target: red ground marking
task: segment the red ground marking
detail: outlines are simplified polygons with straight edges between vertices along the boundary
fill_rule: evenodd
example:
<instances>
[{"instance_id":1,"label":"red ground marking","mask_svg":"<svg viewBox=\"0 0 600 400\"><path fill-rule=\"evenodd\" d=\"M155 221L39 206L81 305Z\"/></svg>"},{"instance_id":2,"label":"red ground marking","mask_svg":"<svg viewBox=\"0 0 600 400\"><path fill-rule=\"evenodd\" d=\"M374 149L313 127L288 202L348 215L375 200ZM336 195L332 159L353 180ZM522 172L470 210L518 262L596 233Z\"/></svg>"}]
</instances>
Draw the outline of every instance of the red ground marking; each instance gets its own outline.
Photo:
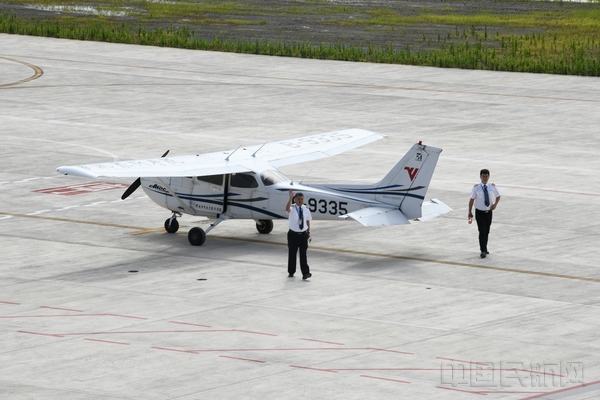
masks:
<instances>
[{"instance_id":1,"label":"red ground marking","mask_svg":"<svg viewBox=\"0 0 600 400\"><path fill-rule=\"evenodd\" d=\"M4 301L0 301L1 304L16 305L20 305L20 303L10 302Z\"/></svg>"},{"instance_id":2,"label":"red ground marking","mask_svg":"<svg viewBox=\"0 0 600 400\"><path fill-rule=\"evenodd\" d=\"M101 182L92 182L59 187L40 189L34 190L31 192L60 195L69 196L109 190L126 188L130 185L119 183L105 182L99 181Z\"/></svg>"},{"instance_id":3,"label":"red ground marking","mask_svg":"<svg viewBox=\"0 0 600 400\"><path fill-rule=\"evenodd\" d=\"M462 360L449 358L439 357L435 357L438 359L446 360L450 361L467 363L472 364L484 365L488 365L489 364L485 363L469 361Z\"/></svg>"},{"instance_id":4,"label":"red ground marking","mask_svg":"<svg viewBox=\"0 0 600 400\"><path fill-rule=\"evenodd\" d=\"M389 381L403 383L408 384L412 383L411 382L399 380L388 378L379 377L364 375L359 375L362 377L374 379Z\"/></svg>"},{"instance_id":5,"label":"red ground marking","mask_svg":"<svg viewBox=\"0 0 600 400\"><path fill-rule=\"evenodd\" d=\"M337 371L328 369L324 369L309 367L302 366L290 365L290 367L295 368L303 369L312 370L318 371L325 372L337 373Z\"/></svg>"},{"instance_id":6,"label":"red ground marking","mask_svg":"<svg viewBox=\"0 0 600 400\"><path fill-rule=\"evenodd\" d=\"M349 351L364 350L367 348L320 348L315 348L249 348L217 349L199 349L193 350L199 352L240 352L263 351ZM439 369L435 369L433 370L439 371Z\"/></svg>"},{"instance_id":7,"label":"red ground marking","mask_svg":"<svg viewBox=\"0 0 600 400\"><path fill-rule=\"evenodd\" d=\"M459 389L453 388L449 388L441 386L436 386L436 388L438 388L448 390L461 392L465 393L481 395L485 396L487 395L485 392L481 391L472 391Z\"/></svg>"},{"instance_id":8,"label":"red ground marking","mask_svg":"<svg viewBox=\"0 0 600 400\"><path fill-rule=\"evenodd\" d=\"M437 371L435 372L444 371L453 371L456 369L450 368L411 368L389 367L383 367L379 368L331 368L332 370L341 371ZM510 368L490 368L489 371L519 371L535 373L546 374L543 372L526 370ZM478 372L482 371L481 369L473 368L465 368L464 371L473 371ZM548 375L561 376L561 375L552 374L548 373Z\"/></svg>"},{"instance_id":9,"label":"red ground marking","mask_svg":"<svg viewBox=\"0 0 600 400\"><path fill-rule=\"evenodd\" d=\"M148 320L149 318L133 316L123 315L119 314L115 314L109 313L111 314L98 314L100 315L113 316L127 318L143 320Z\"/></svg>"},{"instance_id":10,"label":"red ground marking","mask_svg":"<svg viewBox=\"0 0 600 400\"><path fill-rule=\"evenodd\" d=\"M109 335L132 334L150 334L173 333L197 333L210 332L208 333L217 332L223 332L219 331L195 330L160 330L152 331L149 330L145 331L110 331L88 332L79 332L63 333L60 335L69 336L94 335Z\"/></svg>"},{"instance_id":11,"label":"red ground marking","mask_svg":"<svg viewBox=\"0 0 600 400\"><path fill-rule=\"evenodd\" d=\"M122 342L111 341L103 340L88 338L84 338L84 340L98 342L114 344L129 345L130 345L130 343Z\"/></svg>"},{"instance_id":12,"label":"red ground marking","mask_svg":"<svg viewBox=\"0 0 600 400\"><path fill-rule=\"evenodd\" d=\"M277 336L279 335L275 334L259 332L244 330L233 329L230 331L238 332L242 332L246 333L262 335L273 336Z\"/></svg>"},{"instance_id":13,"label":"red ground marking","mask_svg":"<svg viewBox=\"0 0 600 400\"><path fill-rule=\"evenodd\" d=\"M326 341L313 339L301 338L299 339L302 340L314 342L318 342L321 343L337 345L343 346L346 344L340 343Z\"/></svg>"},{"instance_id":14,"label":"red ground marking","mask_svg":"<svg viewBox=\"0 0 600 400\"><path fill-rule=\"evenodd\" d=\"M235 357L227 356L220 355L219 357L224 358L226 358L238 360L247 361L259 363L266 363L266 361L256 360L244 358Z\"/></svg>"},{"instance_id":15,"label":"red ground marking","mask_svg":"<svg viewBox=\"0 0 600 400\"><path fill-rule=\"evenodd\" d=\"M49 315L34 315L12 316L0 316L0 318L4 318L7 319L12 318L16 319L21 318L42 318L63 317L93 317L110 316L126 318L130 318L137 319L146 320L149 318L145 318L130 316L115 314L53 314Z\"/></svg>"},{"instance_id":16,"label":"red ground marking","mask_svg":"<svg viewBox=\"0 0 600 400\"><path fill-rule=\"evenodd\" d=\"M600 384L600 381L595 381L584 384L582 384L574 386L567 388L556 390L557 391L548 392L533 396L522 399L523 400L531 400L550 395L564 392L574 390L581 388L598 384Z\"/></svg>"},{"instance_id":17,"label":"red ground marking","mask_svg":"<svg viewBox=\"0 0 600 400\"><path fill-rule=\"evenodd\" d=\"M384 352L388 352L401 354L414 355L415 353L410 352L406 352L393 350L376 348L371 347L367 347L366 349L371 350L375 350Z\"/></svg>"},{"instance_id":18,"label":"red ground marking","mask_svg":"<svg viewBox=\"0 0 600 400\"><path fill-rule=\"evenodd\" d=\"M211 328L211 326L199 324L185 322L173 321L168 321L171 323L185 325L197 326L202 327Z\"/></svg>"},{"instance_id":19,"label":"red ground marking","mask_svg":"<svg viewBox=\"0 0 600 400\"><path fill-rule=\"evenodd\" d=\"M183 350L167 348L159 347L152 346L151 348L153 349L169 351L186 353L193 354L197 354L195 351L191 350Z\"/></svg>"},{"instance_id":20,"label":"red ground marking","mask_svg":"<svg viewBox=\"0 0 600 400\"><path fill-rule=\"evenodd\" d=\"M38 308L49 309L57 310L68 311L79 312L83 312L83 310L79 310L64 308L55 307L47 306L41 306Z\"/></svg>"},{"instance_id":21,"label":"red ground marking","mask_svg":"<svg viewBox=\"0 0 600 400\"><path fill-rule=\"evenodd\" d=\"M339 371L435 371L437 372L442 370L438 368L411 368L389 367L381 367L379 368L331 368L332 370Z\"/></svg>"},{"instance_id":22,"label":"red ground marking","mask_svg":"<svg viewBox=\"0 0 600 400\"><path fill-rule=\"evenodd\" d=\"M41 333L37 332L23 331L19 330L18 333L23 333L28 334L45 336L60 337L64 337L63 335L57 334L53 334Z\"/></svg>"}]
</instances>

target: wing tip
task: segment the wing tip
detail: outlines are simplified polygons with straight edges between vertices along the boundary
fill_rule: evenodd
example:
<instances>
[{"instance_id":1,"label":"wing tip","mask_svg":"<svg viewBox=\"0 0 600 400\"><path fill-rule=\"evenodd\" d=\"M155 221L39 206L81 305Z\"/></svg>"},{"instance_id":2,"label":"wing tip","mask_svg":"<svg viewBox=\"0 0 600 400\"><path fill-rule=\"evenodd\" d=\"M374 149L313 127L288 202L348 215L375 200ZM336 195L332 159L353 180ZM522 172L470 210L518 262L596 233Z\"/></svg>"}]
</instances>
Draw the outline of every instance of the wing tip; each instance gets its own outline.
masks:
<instances>
[{"instance_id":1,"label":"wing tip","mask_svg":"<svg viewBox=\"0 0 600 400\"><path fill-rule=\"evenodd\" d=\"M55 169L60 173L66 175L72 175L90 178L98 178L98 175L93 174L88 171L76 166L62 166Z\"/></svg>"}]
</instances>

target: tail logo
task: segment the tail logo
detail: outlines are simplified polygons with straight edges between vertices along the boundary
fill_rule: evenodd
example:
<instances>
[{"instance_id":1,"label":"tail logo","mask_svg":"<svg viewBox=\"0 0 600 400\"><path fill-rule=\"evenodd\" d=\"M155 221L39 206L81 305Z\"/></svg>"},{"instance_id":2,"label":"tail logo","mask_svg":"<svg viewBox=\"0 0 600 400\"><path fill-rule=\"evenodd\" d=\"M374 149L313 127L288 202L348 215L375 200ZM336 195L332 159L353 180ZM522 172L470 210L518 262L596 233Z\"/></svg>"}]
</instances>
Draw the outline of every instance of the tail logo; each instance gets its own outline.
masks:
<instances>
[{"instance_id":1,"label":"tail logo","mask_svg":"<svg viewBox=\"0 0 600 400\"><path fill-rule=\"evenodd\" d=\"M404 168L408 173L411 180L412 181L413 181L417 174L419 170L419 168L409 167L404 167Z\"/></svg>"}]
</instances>

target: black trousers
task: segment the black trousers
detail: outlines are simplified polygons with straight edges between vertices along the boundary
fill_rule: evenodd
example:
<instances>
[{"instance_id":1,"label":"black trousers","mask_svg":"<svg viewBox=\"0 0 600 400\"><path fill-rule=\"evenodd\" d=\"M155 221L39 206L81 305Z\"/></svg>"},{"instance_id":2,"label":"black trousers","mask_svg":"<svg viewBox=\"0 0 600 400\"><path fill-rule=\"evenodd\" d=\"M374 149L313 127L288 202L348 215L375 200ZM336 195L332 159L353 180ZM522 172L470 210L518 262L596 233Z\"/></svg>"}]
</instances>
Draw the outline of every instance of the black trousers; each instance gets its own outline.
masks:
<instances>
[{"instance_id":1,"label":"black trousers","mask_svg":"<svg viewBox=\"0 0 600 400\"><path fill-rule=\"evenodd\" d=\"M492 211L483 211L476 209L475 216L479 232L479 238L480 250L483 254L487 252L487 246L490 229L492 222Z\"/></svg>"},{"instance_id":2,"label":"black trousers","mask_svg":"<svg viewBox=\"0 0 600 400\"><path fill-rule=\"evenodd\" d=\"M289 230L287 235L289 252L288 259L288 273L293 275L296 271L296 262L298 250L300 254L300 267L303 276L309 274L310 270L307 262L308 232L302 232L299 233Z\"/></svg>"}]
</instances>

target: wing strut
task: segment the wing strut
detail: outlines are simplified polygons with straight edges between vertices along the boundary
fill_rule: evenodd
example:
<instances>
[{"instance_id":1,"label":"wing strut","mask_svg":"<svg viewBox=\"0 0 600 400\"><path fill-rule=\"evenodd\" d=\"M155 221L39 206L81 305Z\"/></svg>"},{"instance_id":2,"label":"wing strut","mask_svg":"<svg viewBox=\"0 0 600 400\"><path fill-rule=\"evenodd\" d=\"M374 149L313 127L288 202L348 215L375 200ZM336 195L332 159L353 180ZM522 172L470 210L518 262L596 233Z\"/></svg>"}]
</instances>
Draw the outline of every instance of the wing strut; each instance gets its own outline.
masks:
<instances>
[{"instance_id":1,"label":"wing strut","mask_svg":"<svg viewBox=\"0 0 600 400\"><path fill-rule=\"evenodd\" d=\"M222 222L231 218L227 215L225 215L221 214L215 221L211 223L209 227L205 230L205 234L209 232L219 224Z\"/></svg>"}]
</instances>

